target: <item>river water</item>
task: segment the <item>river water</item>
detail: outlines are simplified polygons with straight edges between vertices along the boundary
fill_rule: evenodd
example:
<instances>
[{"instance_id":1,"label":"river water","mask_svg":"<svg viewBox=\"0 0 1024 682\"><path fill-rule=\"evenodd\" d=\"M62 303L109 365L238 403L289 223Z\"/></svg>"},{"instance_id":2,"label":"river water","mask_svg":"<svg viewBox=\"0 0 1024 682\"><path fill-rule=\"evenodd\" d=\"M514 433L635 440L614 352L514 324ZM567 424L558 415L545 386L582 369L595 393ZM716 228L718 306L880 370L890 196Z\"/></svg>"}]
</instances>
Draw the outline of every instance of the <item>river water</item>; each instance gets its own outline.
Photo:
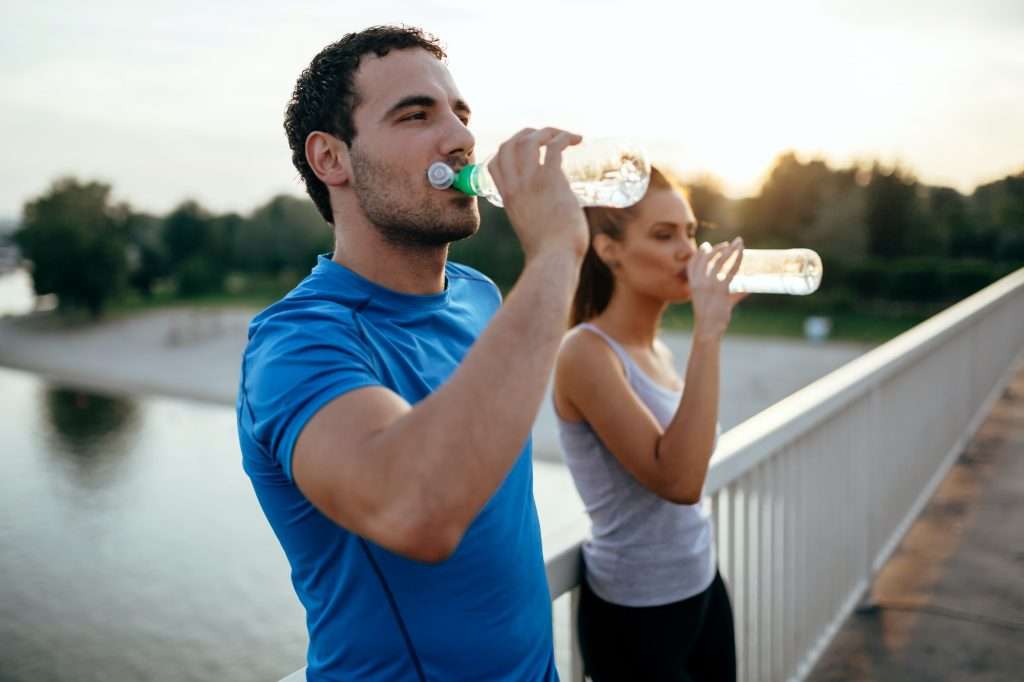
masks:
<instances>
[{"instance_id":1,"label":"river water","mask_svg":"<svg viewBox=\"0 0 1024 682\"><path fill-rule=\"evenodd\" d=\"M30 374L0 369L0 444L5 470L0 482L0 674L3 681L172 680L276 680L303 665L306 643L303 613L290 586L288 564L262 513L240 464L233 410L185 401L97 395L49 385ZM579 510L579 501L562 466L539 462L536 469L538 502L546 529Z\"/></svg>"}]
</instances>

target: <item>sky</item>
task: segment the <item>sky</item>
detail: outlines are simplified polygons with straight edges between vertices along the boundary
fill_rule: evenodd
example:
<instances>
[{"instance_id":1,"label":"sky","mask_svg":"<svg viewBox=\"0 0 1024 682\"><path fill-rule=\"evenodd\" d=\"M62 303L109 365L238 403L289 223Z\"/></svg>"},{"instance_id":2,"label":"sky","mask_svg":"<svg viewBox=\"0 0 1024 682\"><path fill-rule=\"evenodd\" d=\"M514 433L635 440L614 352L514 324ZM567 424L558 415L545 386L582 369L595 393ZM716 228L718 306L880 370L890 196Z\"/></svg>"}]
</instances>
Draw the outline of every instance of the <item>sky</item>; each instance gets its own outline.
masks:
<instances>
[{"instance_id":1,"label":"sky","mask_svg":"<svg viewBox=\"0 0 1024 682\"><path fill-rule=\"evenodd\" d=\"M733 197L755 194L776 156L786 150L839 165L875 160L904 166L926 183L952 186L964 192L1024 168L1024 3L1020 0L914 0L778 0L774 2L570 0L558 3L527 0L495 4L464 0L350 0L256 3L227 0L86 3L45 0L5 8L0 33L0 137L6 162L0 165L0 219L18 217L25 202L42 194L57 177L70 175L112 183L115 197L147 212L162 213L191 198L216 211L248 212L277 193L303 194L282 129L283 111L298 74L321 48L349 32L380 23L416 24L439 36L447 49L449 69L472 108L478 152L485 155L521 127L555 125L594 137L625 136L645 144L653 160L689 178L709 174Z\"/></svg>"}]
</instances>

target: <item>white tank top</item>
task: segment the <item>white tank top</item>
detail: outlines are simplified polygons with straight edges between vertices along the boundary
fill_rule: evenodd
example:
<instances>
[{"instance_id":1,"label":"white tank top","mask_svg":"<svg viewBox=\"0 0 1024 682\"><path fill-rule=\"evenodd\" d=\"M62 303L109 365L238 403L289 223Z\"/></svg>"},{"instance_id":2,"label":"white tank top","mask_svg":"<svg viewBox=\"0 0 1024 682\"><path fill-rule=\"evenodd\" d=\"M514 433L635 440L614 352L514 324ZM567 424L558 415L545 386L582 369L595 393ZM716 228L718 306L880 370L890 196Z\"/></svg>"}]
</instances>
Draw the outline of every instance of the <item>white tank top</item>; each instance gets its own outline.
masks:
<instances>
[{"instance_id":1,"label":"white tank top","mask_svg":"<svg viewBox=\"0 0 1024 682\"><path fill-rule=\"evenodd\" d=\"M559 437L569 469L592 522L592 539L583 544L586 580L595 593L606 601L625 606L640 607L666 604L691 597L707 589L715 576L715 559L711 521L706 504L679 505L661 498L638 482L606 447L587 422L568 422L558 417ZM648 376L619 344L593 324L583 323L578 327L596 334L606 341L621 361L631 388L652 413L664 430L668 426L678 407L682 393L660 386Z\"/></svg>"}]
</instances>

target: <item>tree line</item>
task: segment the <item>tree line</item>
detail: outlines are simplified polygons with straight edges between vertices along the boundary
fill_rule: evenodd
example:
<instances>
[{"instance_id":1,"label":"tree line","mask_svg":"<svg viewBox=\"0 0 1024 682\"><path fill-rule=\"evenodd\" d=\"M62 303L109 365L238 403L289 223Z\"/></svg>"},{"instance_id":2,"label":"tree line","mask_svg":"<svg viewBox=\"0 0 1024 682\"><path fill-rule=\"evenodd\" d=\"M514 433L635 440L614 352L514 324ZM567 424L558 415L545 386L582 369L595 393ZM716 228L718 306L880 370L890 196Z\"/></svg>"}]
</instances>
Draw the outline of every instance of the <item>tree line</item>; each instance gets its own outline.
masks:
<instances>
[{"instance_id":1,"label":"tree line","mask_svg":"<svg viewBox=\"0 0 1024 682\"><path fill-rule=\"evenodd\" d=\"M738 233L751 248L808 247L821 253L825 270L820 293L812 297L817 305L856 307L871 303L944 304L961 299L1024 264L1024 171L978 187L968 196L952 188L925 185L900 166L888 168L878 164L833 169L822 160L800 161L793 153L779 156L757 196L738 200L726 199L713 182L696 182L689 188L696 215L722 226L705 234L710 239L730 238Z\"/></svg>"},{"instance_id":2,"label":"tree line","mask_svg":"<svg viewBox=\"0 0 1024 682\"><path fill-rule=\"evenodd\" d=\"M875 164L835 168L820 160L802 161L789 152L776 160L757 196L730 200L713 178L699 178L686 184L690 200L703 225L718 225L700 231L700 240L717 241L741 234L749 248L811 247L821 254L825 268L821 291L807 300L819 309L861 307L874 304L943 304L962 298L1024 264L1024 171L981 186L967 196L952 188L923 185L906 169ZM309 271L317 254L332 250L333 233L308 199L279 194L247 215L233 213L216 214L189 199L162 217L136 211L129 204L112 201L110 184L64 177L26 204L14 240L30 263L37 293L56 293L62 308L84 308L99 316L109 302L129 294L148 298L159 292L185 298L221 292L238 293L271 283L269 293L283 293ZM520 247L503 210L481 201L481 232L452 246L451 258L482 270L506 290L515 282L523 263ZM755 297L761 305L793 305L792 297Z\"/></svg>"},{"instance_id":3,"label":"tree line","mask_svg":"<svg viewBox=\"0 0 1024 682\"><path fill-rule=\"evenodd\" d=\"M193 200L185 201L162 217L133 210L129 204L112 202L110 184L62 177L41 196L25 203L21 224L12 237L30 264L37 294L57 293L60 308L85 308L98 317L110 302L131 293L149 299L158 291L184 298L223 292L241 293L258 281L282 292L311 268L316 254L332 250L333 234L309 200L280 194L245 216L235 213L214 214Z\"/></svg>"}]
</instances>

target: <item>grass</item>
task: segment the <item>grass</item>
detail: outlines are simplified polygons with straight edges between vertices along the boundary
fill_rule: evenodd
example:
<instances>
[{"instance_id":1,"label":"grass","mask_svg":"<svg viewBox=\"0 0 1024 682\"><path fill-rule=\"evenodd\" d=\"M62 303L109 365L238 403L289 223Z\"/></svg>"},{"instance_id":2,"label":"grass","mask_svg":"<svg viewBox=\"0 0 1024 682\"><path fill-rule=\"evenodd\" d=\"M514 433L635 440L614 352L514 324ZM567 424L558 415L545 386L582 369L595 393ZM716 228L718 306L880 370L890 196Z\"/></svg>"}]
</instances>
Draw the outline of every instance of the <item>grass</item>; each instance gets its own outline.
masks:
<instances>
[{"instance_id":1,"label":"grass","mask_svg":"<svg viewBox=\"0 0 1024 682\"><path fill-rule=\"evenodd\" d=\"M147 298L132 290L109 304L105 316L112 318L119 318L149 311L178 307L184 307L204 309L231 308L250 308L256 310L264 308L285 295L297 282L299 278L284 277L280 279L233 276L228 279L225 291L185 297L178 295L171 286L165 285L157 288L151 297Z\"/></svg>"}]
</instances>

